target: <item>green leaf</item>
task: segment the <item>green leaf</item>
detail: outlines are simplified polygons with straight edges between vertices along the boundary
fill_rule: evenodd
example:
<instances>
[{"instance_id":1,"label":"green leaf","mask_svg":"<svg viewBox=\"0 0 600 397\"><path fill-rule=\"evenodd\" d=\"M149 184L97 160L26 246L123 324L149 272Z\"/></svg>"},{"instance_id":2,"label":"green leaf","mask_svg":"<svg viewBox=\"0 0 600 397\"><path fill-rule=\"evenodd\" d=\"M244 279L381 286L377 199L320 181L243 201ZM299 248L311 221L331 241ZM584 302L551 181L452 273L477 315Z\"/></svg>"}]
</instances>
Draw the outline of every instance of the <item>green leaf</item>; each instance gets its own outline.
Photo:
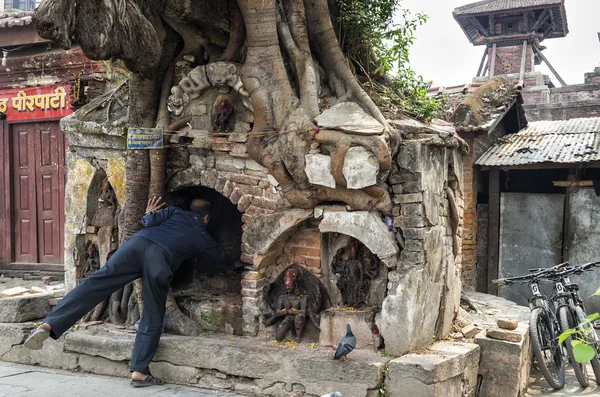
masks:
<instances>
[{"instance_id":1,"label":"green leaf","mask_svg":"<svg viewBox=\"0 0 600 397\"><path fill-rule=\"evenodd\" d=\"M578 345L582 344L582 341L581 340L573 339L571 342L573 347L577 346Z\"/></svg>"},{"instance_id":2,"label":"green leaf","mask_svg":"<svg viewBox=\"0 0 600 397\"><path fill-rule=\"evenodd\" d=\"M600 317L600 315L599 313L595 313L590 315L589 315L580 323L579 327L588 324L597 319Z\"/></svg>"},{"instance_id":3,"label":"green leaf","mask_svg":"<svg viewBox=\"0 0 600 397\"><path fill-rule=\"evenodd\" d=\"M575 360L579 363L585 363L591 360L596 354L596 350L592 346L582 343L573 344L573 353Z\"/></svg>"},{"instance_id":4,"label":"green leaf","mask_svg":"<svg viewBox=\"0 0 600 397\"><path fill-rule=\"evenodd\" d=\"M600 316L600 314L598 313L594 313L590 315L588 315L585 319L585 321L590 322L591 322L599 318Z\"/></svg>"},{"instance_id":5,"label":"green leaf","mask_svg":"<svg viewBox=\"0 0 600 397\"><path fill-rule=\"evenodd\" d=\"M568 329L559 335L558 341L559 345L561 344L570 336L578 333L578 331L574 329Z\"/></svg>"}]
</instances>

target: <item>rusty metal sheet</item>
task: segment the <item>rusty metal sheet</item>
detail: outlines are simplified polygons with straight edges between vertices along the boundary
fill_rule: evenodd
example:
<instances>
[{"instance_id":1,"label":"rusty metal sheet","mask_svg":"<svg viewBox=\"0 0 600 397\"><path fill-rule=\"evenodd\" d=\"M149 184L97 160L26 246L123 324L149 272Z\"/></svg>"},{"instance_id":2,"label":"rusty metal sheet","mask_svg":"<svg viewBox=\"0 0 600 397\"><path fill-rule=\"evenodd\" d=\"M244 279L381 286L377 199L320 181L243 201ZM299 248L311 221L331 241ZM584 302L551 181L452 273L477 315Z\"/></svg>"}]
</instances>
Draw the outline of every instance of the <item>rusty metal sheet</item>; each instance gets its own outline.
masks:
<instances>
[{"instance_id":1,"label":"rusty metal sheet","mask_svg":"<svg viewBox=\"0 0 600 397\"><path fill-rule=\"evenodd\" d=\"M588 262L600 260L600 210L600 197L596 196L594 188L568 188L569 197L567 210L569 219L566 240L566 250L568 259L571 264L582 264ZM570 279L579 284L581 295L584 300L586 310L590 313L600 312L600 297L590 297L600 286L600 270L597 269L579 276L574 276Z\"/></svg>"},{"instance_id":2,"label":"rusty metal sheet","mask_svg":"<svg viewBox=\"0 0 600 397\"><path fill-rule=\"evenodd\" d=\"M600 160L600 118L580 118L568 120L531 122L528 127L515 134L505 136L497 143L491 147L476 161L476 165L487 166L501 166L522 165L540 163L582 163Z\"/></svg>"},{"instance_id":3,"label":"rusty metal sheet","mask_svg":"<svg viewBox=\"0 0 600 397\"><path fill-rule=\"evenodd\" d=\"M561 261L562 250L563 218L565 195L558 194L501 193L501 197L499 265L499 277L519 276L528 273L528 269L532 268L553 266ZM510 286L500 287L500 295L521 305L527 305L530 294L528 286L517 283ZM544 292L551 293L552 285L545 283L541 285Z\"/></svg>"}]
</instances>

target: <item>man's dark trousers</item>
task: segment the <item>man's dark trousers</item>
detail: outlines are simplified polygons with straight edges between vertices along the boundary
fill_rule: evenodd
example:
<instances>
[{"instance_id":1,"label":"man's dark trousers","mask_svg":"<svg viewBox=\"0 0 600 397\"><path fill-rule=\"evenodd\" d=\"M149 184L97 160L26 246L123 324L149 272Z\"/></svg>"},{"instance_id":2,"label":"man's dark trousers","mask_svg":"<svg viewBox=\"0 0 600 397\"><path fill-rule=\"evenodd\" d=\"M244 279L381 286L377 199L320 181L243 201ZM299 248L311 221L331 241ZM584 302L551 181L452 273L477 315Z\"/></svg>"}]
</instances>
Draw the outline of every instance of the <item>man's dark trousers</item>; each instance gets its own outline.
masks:
<instances>
[{"instance_id":1,"label":"man's dark trousers","mask_svg":"<svg viewBox=\"0 0 600 397\"><path fill-rule=\"evenodd\" d=\"M163 326L166 301L170 282L173 272L167 252L158 245L145 238L134 236L120 247L107 262L104 266L90 276L65 296L52 312L44 321L52 327L51 337L57 339L83 316L114 292L128 283L138 278L143 277L143 298L144 302L143 311L133 350L130 370L150 374L148 366L156 353Z\"/></svg>"}]
</instances>

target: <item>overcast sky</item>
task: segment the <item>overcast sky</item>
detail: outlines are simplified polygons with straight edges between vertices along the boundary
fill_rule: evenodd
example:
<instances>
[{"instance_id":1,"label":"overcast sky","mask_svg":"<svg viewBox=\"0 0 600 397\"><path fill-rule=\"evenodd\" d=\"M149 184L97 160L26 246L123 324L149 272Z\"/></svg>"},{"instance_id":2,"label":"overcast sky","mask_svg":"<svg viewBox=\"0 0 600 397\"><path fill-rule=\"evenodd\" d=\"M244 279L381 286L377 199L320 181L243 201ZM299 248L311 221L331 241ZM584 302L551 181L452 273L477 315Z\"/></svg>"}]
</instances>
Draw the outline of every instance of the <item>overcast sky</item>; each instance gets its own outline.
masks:
<instances>
[{"instance_id":1,"label":"overcast sky","mask_svg":"<svg viewBox=\"0 0 600 397\"><path fill-rule=\"evenodd\" d=\"M472 46L451 13L455 7L475 2L474 0L402 0L402 7L410 10L414 13L423 12L429 16L428 22L417 30L415 43L411 51L411 67L427 80L433 80L433 86L448 86L469 83L476 74L484 50L484 46ZM591 72L600 65L600 43L597 32L600 32L600 0L565 0L569 34L564 38L549 39L542 42L547 48L543 53L567 84L583 83L584 73ZM554 83L559 86L557 79L552 76L550 70L543 64L535 68L551 76Z\"/></svg>"}]
</instances>

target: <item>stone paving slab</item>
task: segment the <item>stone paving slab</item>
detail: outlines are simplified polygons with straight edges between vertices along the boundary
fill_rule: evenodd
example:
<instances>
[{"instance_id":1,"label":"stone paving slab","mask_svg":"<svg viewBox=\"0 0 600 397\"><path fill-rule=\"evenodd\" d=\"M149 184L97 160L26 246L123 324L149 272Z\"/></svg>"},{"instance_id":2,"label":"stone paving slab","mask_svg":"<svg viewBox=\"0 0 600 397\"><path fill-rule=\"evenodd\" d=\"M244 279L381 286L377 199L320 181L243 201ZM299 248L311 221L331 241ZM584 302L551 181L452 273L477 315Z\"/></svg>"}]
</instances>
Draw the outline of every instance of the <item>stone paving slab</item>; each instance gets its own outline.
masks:
<instances>
[{"instance_id":1,"label":"stone paving slab","mask_svg":"<svg viewBox=\"0 0 600 397\"><path fill-rule=\"evenodd\" d=\"M565 387L560 390L555 390L548 384L535 364L534 364L531 372L530 383L525 397L542 396L567 397L576 396L586 396L590 397L600 396L600 387L595 381L591 364L588 364L587 369L588 375L590 378L590 385L585 389L581 387L577 380L572 367L569 363L567 366L565 380Z\"/></svg>"},{"instance_id":2,"label":"stone paving slab","mask_svg":"<svg viewBox=\"0 0 600 397\"><path fill-rule=\"evenodd\" d=\"M38 367L0 362L0 396L13 397L37 396L54 397L74 396L97 397L117 396L138 397L146 396L167 397L241 397L241 395L227 392L174 385L155 386L143 388L134 388L130 386L128 379L48 369Z\"/></svg>"}]
</instances>

